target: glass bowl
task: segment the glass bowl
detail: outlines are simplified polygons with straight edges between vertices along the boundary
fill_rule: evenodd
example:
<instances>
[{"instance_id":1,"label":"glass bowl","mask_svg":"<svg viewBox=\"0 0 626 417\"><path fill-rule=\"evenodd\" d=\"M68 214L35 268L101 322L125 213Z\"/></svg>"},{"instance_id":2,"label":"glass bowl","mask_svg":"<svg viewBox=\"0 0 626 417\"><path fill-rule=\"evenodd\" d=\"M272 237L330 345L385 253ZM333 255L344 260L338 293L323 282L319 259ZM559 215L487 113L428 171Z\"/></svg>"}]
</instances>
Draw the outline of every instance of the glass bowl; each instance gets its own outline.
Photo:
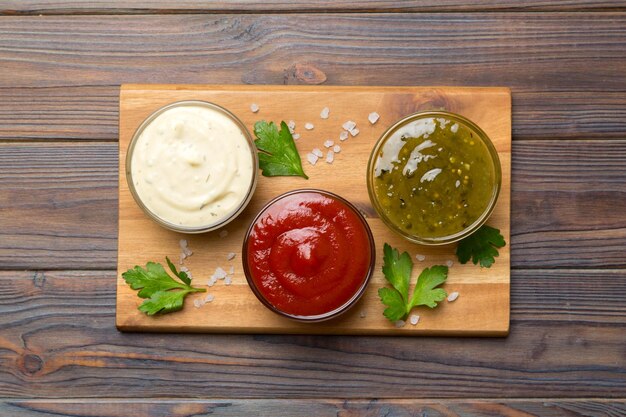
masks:
<instances>
[{"instance_id":1,"label":"glass bowl","mask_svg":"<svg viewBox=\"0 0 626 417\"><path fill-rule=\"evenodd\" d=\"M486 133L477 125L463 116L445 111L429 111L411 114L396 122L381 135L372 151L367 166L367 186L371 203L381 219L390 229L412 242L424 245L441 245L456 242L471 234L486 222L493 210L501 188L501 167L497 151Z\"/></svg>"},{"instance_id":2,"label":"glass bowl","mask_svg":"<svg viewBox=\"0 0 626 417\"><path fill-rule=\"evenodd\" d=\"M193 100L186 100L172 103L159 108L146 118L136 130L129 144L125 162L126 178L129 189L135 201L145 214L160 225L170 230L183 233L194 234L207 232L218 229L235 219L245 208L249 202L256 188L258 173L258 157L252 136L242 121L229 111L219 105L209 102ZM176 218L167 218L156 213L147 201L147 191L138 192L133 176L133 160L138 148L137 144L145 130L158 118L169 111L188 106L192 106L210 110L226 118L221 120L226 123L233 123L228 128L236 132L240 132L244 139L248 149L252 170L251 178L239 202L228 212L214 220L203 222L202 224L184 225L179 224ZM199 211L204 207L200 206ZM173 117L171 112L169 116Z\"/></svg>"},{"instance_id":3,"label":"glass bowl","mask_svg":"<svg viewBox=\"0 0 626 417\"><path fill-rule=\"evenodd\" d=\"M242 257L243 269L250 288L258 299L270 310L284 317L301 322L317 322L332 319L344 313L357 302L364 293L375 267L376 253L374 239L366 220L356 207L342 197L326 191L314 189L302 189L285 193L271 200L259 213L248 228L242 248ZM323 285L335 288L337 278L327 282L321 275L336 265L338 270L344 263L344 256L351 262L350 251L352 246L344 249L348 254L332 253L321 261L321 265L312 273L313 279L302 284L308 277L303 279L296 284L298 288L293 290L293 281L285 281L284 277L290 274L297 274L297 266L293 266L293 258L298 255L283 256L275 242L293 231L293 236L311 232L309 223L301 221L304 216L298 215L298 226L280 233L279 238L268 238L267 224L287 224L287 213L302 213L298 208L303 207L313 213L314 201L331 201L354 214L352 221L356 220L359 225L359 235L365 239L353 245L364 248L365 256L358 269L360 273L365 271L365 276L355 273L348 290L340 296L336 296L329 292L320 291ZM287 259L291 268L287 273L272 271L276 278L271 285L272 291L291 291L299 297L302 292L312 288L320 293L310 297L313 304L318 296L323 302L335 306L325 311L317 311L312 314L300 314L290 307L279 307L275 297L266 295L266 289L257 284L255 277L261 281L259 270L266 267L254 268L254 255L250 251L258 248L252 240L257 238L257 234L272 244L269 250L265 248L263 259L268 259L268 265L272 265L272 252L281 253L281 259ZM299 240L294 245L298 251L309 244ZM317 259L315 252L317 248L312 246L310 258ZM325 268L327 260L332 267Z\"/></svg>"}]
</instances>

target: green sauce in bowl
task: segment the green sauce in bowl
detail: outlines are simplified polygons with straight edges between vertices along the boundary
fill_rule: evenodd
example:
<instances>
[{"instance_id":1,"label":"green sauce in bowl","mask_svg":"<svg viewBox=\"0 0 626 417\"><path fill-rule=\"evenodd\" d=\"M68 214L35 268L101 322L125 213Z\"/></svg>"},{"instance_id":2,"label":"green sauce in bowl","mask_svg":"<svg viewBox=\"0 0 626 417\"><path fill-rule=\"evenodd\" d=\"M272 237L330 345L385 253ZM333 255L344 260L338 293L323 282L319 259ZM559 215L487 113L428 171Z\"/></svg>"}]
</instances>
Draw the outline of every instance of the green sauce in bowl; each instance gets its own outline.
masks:
<instances>
[{"instance_id":1,"label":"green sauce in bowl","mask_svg":"<svg viewBox=\"0 0 626 417\"><path fill-rule=\"evenodd\" d=\"M368 189L373 205L383 221L395 231L411 241L426 244L442 244L454 242L470 234L483 224L493 209L499 192L501 179L500 163L495 148L485 133L477 125L462 117L448 112L430 112L414 114L398 122L384 133L371 154L368 169Z\"/></svg>"}]
</instances>

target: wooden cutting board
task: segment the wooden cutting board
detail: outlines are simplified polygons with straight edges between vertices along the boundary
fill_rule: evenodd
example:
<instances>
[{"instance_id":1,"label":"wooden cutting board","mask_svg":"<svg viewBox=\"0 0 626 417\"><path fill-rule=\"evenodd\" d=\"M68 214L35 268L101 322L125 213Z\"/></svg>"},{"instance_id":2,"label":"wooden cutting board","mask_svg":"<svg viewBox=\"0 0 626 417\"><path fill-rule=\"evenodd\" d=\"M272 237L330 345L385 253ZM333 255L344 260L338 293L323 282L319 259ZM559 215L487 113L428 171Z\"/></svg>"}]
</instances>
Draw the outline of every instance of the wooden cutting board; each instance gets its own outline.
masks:
<instances>
[{"instance_id":1,"label":"wooden cutting board","mask_svg":"<svg viewBox=\"0 0 626 417\"><path fill-rule=\"evenodd\" d=\"M454 254L455 246L425 247L410 243L392 233L377 217L369 201L366 185L366 166L372 147L383 131L395 121L411 113L422 110L445 109L465 116L482 127L496 145L502 165L502 188L498 202L488 224L500 229L508 244L510 240L511 100L509 88L262 86L157 85L123 85L120 92L119 185L119 235L116 324L121 331L236 333L283 333L393 335L465 335L502 336L508 334L510 307L510 251L508 245L502 249L496 263L489 269L459 264ZM129 192L124 170L127 147L135 130L146 117L161 106L177 101L191 99L213 102L227 108L240 118L252 132L253 123L262 119L275 122L294 120L301 137L296 143L309 179L288 177L260 178L257 189L249 206L236 220L226 226L227 236L221 239L218 231L197 235L185 235L165 230L142 213ZM331 321L313 324L303 324L280 317L263 306L248 287L241 265L241 244L248 225L264 204L281 193L297 188L318 188L336 193L348 199L367 215L377 246L376 270L362 299L346 314ZM444 301L434 310L424 307L413 310L422 317L418 324L397 328L382 315L384 308L377 295L377 289L385 285L382 269L382 249L384 242L410 253L415 261L411 289L420 271L427 266L454 261L445 288L448 292L457 291L461 294L455 302ZM166 256L179 260L179 241L186 238L194 254L184 262L192 272L194 285L205 285L218 266L228 270L234 265L232 285L226 286L222 280L208 290L215 300L199 308L194 307L194 299L206 294L195 294L187 297L183 311L156 317L148 317L136 309L142 301L120 276L123 271L150 261L164 262ZM316 147L325 151L323 144L329 138L342 146L331 165L321 160L313 167L306 160L306 154ZM361 133L343 142L338 141L342 123L354 119ZM368 122L367 115L376 110L381 118L374 126ZM330 107L330 116L326 120L319 118L323 107ZM256 114L249 109L254 102L261 108ZM314 123L314 130L303 129L306 122ZM226 259L229 252L238 254L231 262ZM421 262L415 259L417 253L427 258Z\"/></svg>"}]
</instances>

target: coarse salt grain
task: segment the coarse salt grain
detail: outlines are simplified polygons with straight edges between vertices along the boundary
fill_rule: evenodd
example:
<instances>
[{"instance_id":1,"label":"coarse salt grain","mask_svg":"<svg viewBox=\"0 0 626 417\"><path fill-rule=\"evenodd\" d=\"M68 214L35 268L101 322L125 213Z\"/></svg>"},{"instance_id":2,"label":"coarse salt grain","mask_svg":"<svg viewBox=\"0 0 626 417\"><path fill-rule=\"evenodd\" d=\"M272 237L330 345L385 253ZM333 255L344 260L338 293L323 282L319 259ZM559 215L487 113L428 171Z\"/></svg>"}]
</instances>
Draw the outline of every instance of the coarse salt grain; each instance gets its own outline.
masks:
<instances>
[{"instance_id":1,"label":"coarse salt grain","mask_svg":"<svg viewBox=\"0 0 626 417\"><path fill-rule=\"evenodd\" d=\"M410 317L410 321L411 325L416 326L420 319L420 316L416 314L412 314Z\"/></svg>"},{"instance_id":2,"label":"coarse salt grain","mask_svg":"<svg viewBox=\"0 0 626 417\"><path fill-rule=\"evenodd\" d=\"M204 303L202 299L195 299L194 301L194 305L196 308L200 308Z\"/></svg>"},{"instance_id":3,"label":"coarse salt grain","mask_svg":"<svg viewBox=\"0 0 626 417\"><path fill-rule=\"evenodd\" d=\"M307 160L311 165L315 165L317 161L319 158L318 156L312 153L308 153L307 156Z\"/></svg>"},{"instance_id":4,"label":"coarse salt grain","mask_svg":"<svg viewBox=\"0 0 626 417\"><path fill-rule=\"evenodd\" d=\"M254 104L251 104L250 109L253 113L257 113L259 111L259 107L256 103L252 103Z\"/></svg>"},{"instance_id":5,"label":"coarse salt grain","mask_svg":"<svg viewBox=\"0 0 626 417\"><path fill-rule=\"evenodd\" d=\"M326 156L326 162L330 164L332 164L334 160L334 152L331 150L329 150Z\"/></svg>"},{"instance_id":6,"label":"coarse salt grain","mask_svg":"<svg viewBox=\"0 0 626 417\"><path fill-rule=\"evenodd\" d=\"M295 121L291 120L287 123L287 126L291 129L295 129L296 124Z\"/></svg>"},{"instance_id":7,"label":"coarse salt grain","mask_svg":"<svg viewBox=\"0 0 626 417\"><path fill-rule=\"evenodd\" d=\"M456 123L452 125L450 129L453 133L456 133L458 130L459 125Z\"/></svg>"},{"instance_id":8,"label":"coarse salt grain","mask_svg":"<svg viewBox=\"0 0 626 417\"><path fill-rule=\"evenodd\" d=\"M356 127L356 123L354 121L348 120L350 121L346 121L342 126L343 129L347 131L349 131L355 128Z\"/></svg>"},{"instance_id":9,"label":"coarse salt grain","mask_svg":"<svg viewBox=\"0 0 626 417\"><path fill-rule=\"evenodd\" d=\"M319 158L322 158L324 155L322 151L318 148L314 148L311 152Z\"/></svg>"},{"instance_id":10,"label":"coarse salt grain","mask_svg":"<svg viewBox=\"0 0 626 417\"><path fill-rule=\"evenodd\" d=\"M359 130L359 129L355 127L355 128L349 130L349 133L354 137L358 135L360 131Z\"/></svg>"},{"instance_id":11,"label":"coarse salt grain","mask_svg":"<svg viewBox=\"0 0 626 417\"><path fill-rule=\"evenodd\" d=\"M210 294L207 294L205 298L204 297L204 302L207 303L212 302L214 299L214 295Z\"/></svg>"},{"instance_id":12,"label":"coarse salt grain","mask_svg":"<svg viewBox=\"0 0 626 417\"><path fill-rule=\"evenodd\" d=\"M235 258L236 257L236 253L232 252L229 252L227 256L227 260L229 260L229 261Z\"/></svg>"},{"instance_id":13,"label":"coarse salt grain","mask_svg":"<svg viewBox=\"0 0 626 417\"><path fill-rule=\"evenodd\" d=\"M455 291L456 292L452 292L447 298L448 303L449 302L453 302L454 301L459 297L459 293Z\"/></svg>"},{"instance_id":14,"label":"coarse salt grain","mask_svg":"<svg viewBox=\"0 0 626 417\"><path fill-rule=\"evenodd\" d=\"M306 130L310 130L314 129L314 125L311 123L306 123L304 127L305 127Z\"/></svg>"},{"instance_id":15,"label":"coarse salt grain","mask_svg":"<svg viewBox=\"0 0 626 417\"><path fill-rule=\"evenodd\" d=\"M321 112L320 115L321 118L324 119L328 119L330 111L331 110L327 107L324 107Z\"/></svg>"},{"instance_id":16,"label":"coarse salt grain","mask_svg":"<svg viewBox=\"0 0 626 417\"><path fill-rule=\"evenodd\" d=\"M226 278L227 274L225 270L223 268L219 267L217 267L215 271L213 276L217 279L222 279Z\"/></svg>"},{"instance_id":17,"label":"coarse salt grain","mask_svg":"<svg viewBox=\"0 0 626 417\"><path fill-rule=\"evenodd\" d=\"M216 284L217 279L214 275L210 277L207 283L207 286L211 287Z\"/></svg>"},{"instance_id":18,"label":"coarse salt grain","mask_svg":"<svg viewBox=\"0 0 626 417\"><path fill-rule=\"evenodd\" d=\"M446 265L449 267L447 268L451 268L454 264L455 263L451 260L447 260L446 263Z\"/></svg>"},{"instance_id":19,"label":"coarse salt grain","mask_svg":"<svg viewBox=\"0 0 626 417\"><path fill-rule=\"evenodd\" d=\"M420 262L425 260L426 258L425 256L420 254L416 254L415 257L419 262L420 260Z\"/></svg>"},{"instance_id":20,"label":"coarse salt grain","mask_svg":"<svg viewBox=\"0 0 626 417\"><path fill-rule=\"evenodd\" d=\"M341 151L341 147L339 145L335 145L333 148L333 150L335 153L339 153Z\"/></svg>"},{"instance_id":21,"label":"coarse salt grain","mask_svg":"<svg viewBox=\"0 0 626 417\"><path fill-rule=\"evenodd\" d=\"M224 280L224 284L228 286L231 285L232 281L232 278L229 276L227 276Z\"/></svg>"},{"instance_id":22,"label":"coarse salt grain","mask_svg":"<svg viewBox=\"0 0 626 417\"><path fill-rule=\"evenodd\" d=\"M334 141L333 141L329 139L324 142L324 147L329 148L333 146L334 145Z\"/></svg>"},{"instance_id":23,"label":"coarse salt grain","mask_svg":"<svg viewBox=\"0 0 626 417\"><path fill-rule=\"evenodd\" d=\"M235 274L234 273L234 266L230 266L229 273L231 275Z\"/></svg>"},{"instance_id":24,"label":"coarse salt grain","mask_svg":"<svg viewBox=\"0 0 626 417\"><path fill-rule=\"evenodd\" d=\"M342 142L343 141L347 140L349 136L348 132L344 130L340 133L339 138Z\"/></svg>"},{"instance_id":25,"label":"coarse salt grain","mask_svg":"<svg viewBox=\"0 0 626 417\"><path fill-rule=\"evenodd\" d=\"M379 120L380 116L377 112L373 112L368 115L368 119L371 124L374 124Z\"/></svg>"},{"instance_id":26,"label":"coarse salt grain","mask_svg":"<svg viewBox=\"0 0 626 417\"><path fill-rule=\"evenodd\" d=\"M455 183L456 188L458 188L460 185L460 180L457 180Z\"/></svg>"},{"instance_id":27,"label":"coarse salt grain","mask_svg":"<svg viewBox=\"0 0 626 417\"><path fill-rule=\"evenodd\" d=\"M366 310L362 310L360 313L360 318L365 318L367 316L367 312Z\"/></svg>"},{"instance_id":28,"label":"coarse salt grain","mask_svg":"<svg viewBox=\"0 0 626 417\"><path fill-rule=\"evenodd\" d=\"M302 135L296 133L292 135L292 136L294 140L298 140L301 136Z\"/></svg>"},{"instance_id":29,"label":"coarse salt grain","mask_svg":"<svg viewBox=\"0 0 626 417\"><path fill-rule=\"evenodd\" d=\"M228 236L228 232L227 230L223 230L219 232L219 236L220 238L224 238Z\"/></svg>"},{"instance_id":30,"label":"coarse salt grain","mask_svg":"<svg viewBox=\"0 0 626 417\"><path fill-rule=\"evenodd\" d=\"M406 322L403 320L398 320L394 322L395 327L397 328L401 328L405 326Z\"/></svg>"}]
</instances>

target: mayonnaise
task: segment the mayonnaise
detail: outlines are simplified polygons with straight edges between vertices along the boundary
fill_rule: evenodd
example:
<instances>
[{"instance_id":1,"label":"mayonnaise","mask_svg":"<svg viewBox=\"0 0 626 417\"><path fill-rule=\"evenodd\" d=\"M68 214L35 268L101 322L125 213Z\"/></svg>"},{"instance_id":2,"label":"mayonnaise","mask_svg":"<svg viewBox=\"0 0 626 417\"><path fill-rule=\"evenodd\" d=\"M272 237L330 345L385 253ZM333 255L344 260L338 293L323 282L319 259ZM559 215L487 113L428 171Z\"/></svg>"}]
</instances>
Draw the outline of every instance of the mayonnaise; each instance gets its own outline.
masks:
<instances>
[{"instance_id":1,"label":"mayonnaise","mask_svg":"<svg viewBox=\"0 0 626 417\"><path fill-rule=\"evenodd\" d=\"M135 139L130 162L131 176L136 196L154 216L176 228L210 229L225 223L247 204L255 183L256 159L248 136L232 117L211 105L200 102L188 102L174 105L159 114L145 126Z\"/></svg>"}]
</instances>

